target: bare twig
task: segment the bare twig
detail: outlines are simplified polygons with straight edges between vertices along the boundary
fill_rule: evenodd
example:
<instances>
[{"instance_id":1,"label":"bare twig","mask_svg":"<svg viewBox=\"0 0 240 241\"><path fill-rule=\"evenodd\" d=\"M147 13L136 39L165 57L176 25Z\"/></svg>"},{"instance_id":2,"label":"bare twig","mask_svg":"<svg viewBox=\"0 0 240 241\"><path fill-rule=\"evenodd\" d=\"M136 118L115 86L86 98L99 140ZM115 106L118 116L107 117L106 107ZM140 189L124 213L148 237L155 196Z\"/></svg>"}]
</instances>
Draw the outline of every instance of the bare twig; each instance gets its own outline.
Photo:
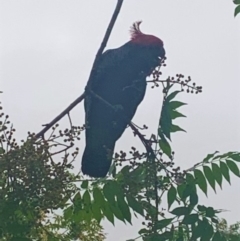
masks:
<instances>
[{"instance_id":1,"label":"bare twig","mask_svg":"<svg viewBox=\"0 0 240 241\"><path fill-rule=\"evenodd\" d=\"M141 130L143 130L148 129L146 125L145 125L142 127L141 127L134 123L132 123L135 127Z\"/></svg>"},{"instance_id":2,"label":"bare twig","mask_svg":"<svg viewBox=\"0 0 240 241\"><path fill-rule=\"evenodd\" d=\"M59 151L52 153L51 152L51 157L54 155L56 155L68 150L69 149L74 145L70 145L65 148Z\"/></svg>"},{"instance_id":3,"label":"bare twig","mask_svg":"<svg viewBox=\"0 0 240 241\"><path fill-rule=\"evenodd\" d=\"M136 128L132 122L130 123L129 124L129 125L133 131L135 135L136 134L142 142L146 149L147 153L148 153L152 156L150 157L156 157L156 156L151 146L149 141L140 133L137 127Z\"/></svg>"},{"instance_id":4,"label":"bare twig","mask_svg":"<svg viewBox=\"0 0 240 241\"><path fill-rule=\"evenodd\" d=\"M70 123L71 131L73 128L71 117L69 112L68 114L68 118Z\"/></svg>"},{"instance_id":5,"label":"bare twig","mask_svg":"<svg viewBox=\"0 0 240 241\"><path fill-rule=\"evenodd\" d=\"M169 79L163 80L158 79L148 80L147 83L152 83L156 85L157 83L161 83L164 89L165 87L164 83L178 84L181 85L182 88L185 87L193 90L199 93L203 92L202 91L202 87L200 86L191 85L187 83L182 81L172 80L168 78Z\"/></svg>"},{"instance_id":6,"label":"bare twig","mask_svg":"<svg viewBox=\"0 0 240 241\"><path fill-rule=\"evenodd\" d=\"M90 74L88 81L89 82L93 77L94 76L96 67L100 57L107 43L112 30L115 23L118 15L120 11L121 7L123 3L123 0L118 0L118 1L113 14L111 18L110 22L108 26L104 37L99 49L98 49ZM74 101L63 111L49 123L45 125L45 126L40 132L35 135L36 140L37 139L44 136L45 133L55 124L60 120L67 114L78 104L85 98L85 92Z\"/></svg>"}]
</instances>

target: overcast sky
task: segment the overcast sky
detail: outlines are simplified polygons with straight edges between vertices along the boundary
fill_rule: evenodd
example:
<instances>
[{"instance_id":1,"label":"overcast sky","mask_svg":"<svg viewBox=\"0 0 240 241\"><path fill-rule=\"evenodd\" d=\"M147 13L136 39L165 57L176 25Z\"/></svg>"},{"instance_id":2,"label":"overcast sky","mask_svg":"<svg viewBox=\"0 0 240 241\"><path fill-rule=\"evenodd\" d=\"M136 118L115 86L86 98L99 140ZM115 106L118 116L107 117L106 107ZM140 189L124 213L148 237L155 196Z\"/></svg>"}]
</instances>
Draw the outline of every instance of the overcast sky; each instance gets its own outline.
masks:
<instances>
[{"instance_id":1,"label":"overcast sky","mask_svg":"<svg viewBox=\"0 0 240 241\"><path fill-rule=\"evenodd\" d=\"M203 85L203 93L199 95L182 94L179 98L189 104L181 109L189 117L175 122L186 129L187 133L178 133L173 136L173 148L176 153L175 161L183 168L188 168L200 161L208 154L217 150L223 152L240 150L240 110L239 106L240 100L240 16L233 18L234 6L231 0L198 0L194 1L186 0L126 0L124 4L106 49L118 47L129 40L129 28L134 21L143 20L142 31L158 36L163 40L167 54L167 66L163 71L165 76L181 73L192 78L198 85ZM0 89L4 92L1 96L5 112L9 114L17 129L17 136L24 139L28 130L37 132L41 129L41 125L48 122L83 92L96 53L104 34L116 2L112 0L5 0L0 0ZM202 196L201 201L207 205L229 210L221 215L231 223L240 220L240 180L233 177L231 187L225 181L222 192L219 188L217 195L210 191L208 200ZM140 106L133 121L139 125L147 124L150 129L145 134L156 133L162 97L161 90L148 88L146 97ZM111 224L105 223L108 240L124 240L135 237L141 221L135 221L133 227L117 224L115 229ZM134 142L142 149L140 141L133 137L129 128L117 143L117 150L122 149L129 150ZM82 125L84 118L82 102L72 113L74 125ZM81 154L76 162L76 170L80 168ZM63 127L68 124L67 120L62 122ZM84 148L84 137L81 142L81 147Z\"/></svg>"}]
</instances>

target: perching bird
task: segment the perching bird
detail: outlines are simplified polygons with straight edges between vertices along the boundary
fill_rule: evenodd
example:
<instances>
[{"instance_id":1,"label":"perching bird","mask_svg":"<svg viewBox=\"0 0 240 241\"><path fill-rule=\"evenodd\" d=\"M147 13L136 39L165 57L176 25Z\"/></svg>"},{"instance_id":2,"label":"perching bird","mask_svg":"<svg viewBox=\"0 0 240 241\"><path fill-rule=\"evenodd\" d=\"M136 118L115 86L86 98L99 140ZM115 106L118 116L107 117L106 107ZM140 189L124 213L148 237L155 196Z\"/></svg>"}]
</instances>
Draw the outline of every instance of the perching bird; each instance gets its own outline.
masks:
<instances>
[{"instance_id":1,"label":"perching bird","mask_svg":"<svg viewBox=\"0 0 240 241\"><path fill-rule=\"evenodd\" d=\"M165 52L162 40L152 35L148 35L141 32L139 26L142 22L135 22L130 30L131 36L131 40L119 48L108 50L101 56L96 69L94 78L88 83L86 89L90 89L93 93L87 91L84 103L86 118L85 116L86 134L86 145L82 159L82 172L93 177L105 177L109 170L112 161L112 157L116 141L120 138L127 126L133 118L138 106L144 97L146 89L146 79L159 64L161 59L165 57ZM111 106L104 102L105 99Z\"/></svg>"}]
</instances>

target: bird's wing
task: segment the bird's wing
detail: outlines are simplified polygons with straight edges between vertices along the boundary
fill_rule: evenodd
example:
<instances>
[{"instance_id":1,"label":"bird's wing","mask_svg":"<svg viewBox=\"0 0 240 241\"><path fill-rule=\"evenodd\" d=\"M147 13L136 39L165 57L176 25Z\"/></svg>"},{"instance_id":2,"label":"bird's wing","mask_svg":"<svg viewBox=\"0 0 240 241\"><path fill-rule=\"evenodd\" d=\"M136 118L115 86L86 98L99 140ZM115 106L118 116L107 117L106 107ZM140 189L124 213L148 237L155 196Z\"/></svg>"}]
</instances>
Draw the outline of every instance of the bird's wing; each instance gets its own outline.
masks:
<instances>
[{"instance_id":1,"label":"bird's wing","mask_svg":"<svg viewBox=\"0 0 240 241\"><path fill-rule=\"evenodd\" d=\"M120 66L121 66L123 62L126 58L128 53L128 49L123 48L123 50L121 47L117 49L111 49L104 52L101 56L97 64L97 65L93 78L87 83L87 87L92 90L94 91L105 86L105 82L107 77L114 74L115 70ZM91 96L87 94L85 98L84 105L85 110L86 114L86 119L91 106Z\"/></svg>"}]
</instances>

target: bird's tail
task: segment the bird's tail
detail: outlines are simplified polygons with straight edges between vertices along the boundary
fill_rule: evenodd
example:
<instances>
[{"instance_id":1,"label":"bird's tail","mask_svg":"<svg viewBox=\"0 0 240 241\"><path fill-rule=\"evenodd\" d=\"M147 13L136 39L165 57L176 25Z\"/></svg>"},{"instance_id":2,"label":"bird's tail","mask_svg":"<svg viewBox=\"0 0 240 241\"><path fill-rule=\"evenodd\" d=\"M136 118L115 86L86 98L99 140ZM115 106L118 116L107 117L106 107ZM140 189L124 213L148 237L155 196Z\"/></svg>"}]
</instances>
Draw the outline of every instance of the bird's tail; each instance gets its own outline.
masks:
<instances>
[{"instance_id":1,"label":"bird's tail","mask_svg":"<svg viewBox=\"0 0 240 241\"><path fill-rule=\"evenodd\" d=\"M98 143L97 145L92 143L87 144L83 154L82 161L82 170L83 174L86 174L92 177L105 177L107 174L109 170L112 160L113 150L114 152L115 141L113 144L107 147L102 145L102 143Z\"/></svg>"}]
</instances>

